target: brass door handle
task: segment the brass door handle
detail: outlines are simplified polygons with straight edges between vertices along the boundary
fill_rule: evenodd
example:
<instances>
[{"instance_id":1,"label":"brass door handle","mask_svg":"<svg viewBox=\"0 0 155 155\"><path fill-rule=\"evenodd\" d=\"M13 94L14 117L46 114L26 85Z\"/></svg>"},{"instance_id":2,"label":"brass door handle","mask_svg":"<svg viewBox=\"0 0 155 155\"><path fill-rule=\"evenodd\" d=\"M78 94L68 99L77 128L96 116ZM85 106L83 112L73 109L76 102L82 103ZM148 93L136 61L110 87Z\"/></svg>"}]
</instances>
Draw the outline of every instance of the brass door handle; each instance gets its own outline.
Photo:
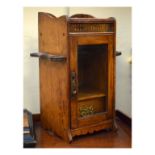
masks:
<instances>
[{"instance_id":1,"label":"brass door handle","mask_svg":"<svg viewBox=\"0 0 155 155\"><path fill-rule=\"evenodd\" d=\"M76 85L76 73L75 72L71 72L71 95L72 97L77 94Z\"/></svg>"}]
</instances>

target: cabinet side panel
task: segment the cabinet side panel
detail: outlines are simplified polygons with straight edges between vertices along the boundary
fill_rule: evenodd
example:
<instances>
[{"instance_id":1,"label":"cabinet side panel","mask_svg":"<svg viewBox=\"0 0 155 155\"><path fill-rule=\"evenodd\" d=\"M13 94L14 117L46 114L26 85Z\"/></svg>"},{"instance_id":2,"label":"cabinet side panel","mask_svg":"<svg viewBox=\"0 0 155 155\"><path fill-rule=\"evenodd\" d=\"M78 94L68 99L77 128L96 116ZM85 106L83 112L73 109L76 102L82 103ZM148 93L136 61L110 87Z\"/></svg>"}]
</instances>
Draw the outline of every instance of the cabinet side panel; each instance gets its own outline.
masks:
<instances>
[{"instance_id":1,"label":"cabinet side panel","mask_svg":"<svg viewBox=\"0 0 155 155\"><path fill-rule=\"evenodd\" d=\"M52 54L62 55L66 56L68 55L67 42L67 20L66 16L62 16L59 18L54 17L47 13L39 13L39 19L38 23L39 27L39 47L40 52L46 52Z\"/></svg>"},{"instance_id":2,"label":"cabinet side panel","mask_svg":"<svg viewBox=\"0 0 155 155\"><path fill-rule=\"evenodd\" d=\"M69 113L68 109L69 103L69 86L68 65L69 65L68 58L68 52L67 29L67 20L65 16L63 16L59 18L57 18L45 13L39 13L39 51L42 52L50 53L51 54L62 55L67 57L67 61L63 62L54 62L50 60L42 58L40 60L40 89L41 111L41 119L42 123L45 128L50 129L55 133L61 137L62 137L67 140L68 139L69 121L68 116L69 118Z\"/></svg>"},{"instance_id":3,"label":"cabinet side panel","mask_svg":"<svg viewBox=\"0 0 155 155\"><path fill-rule=\"evenodd\" d=\"M115 65L114 67L115 63L115 54L114 47L115 49L114 42L114 36L109 36L108 57L108 103L109 107L108 110L109 118L113 118L114 121L114 116L115 110L114 112L115 104Z\"/></svg>"}]
</instances>

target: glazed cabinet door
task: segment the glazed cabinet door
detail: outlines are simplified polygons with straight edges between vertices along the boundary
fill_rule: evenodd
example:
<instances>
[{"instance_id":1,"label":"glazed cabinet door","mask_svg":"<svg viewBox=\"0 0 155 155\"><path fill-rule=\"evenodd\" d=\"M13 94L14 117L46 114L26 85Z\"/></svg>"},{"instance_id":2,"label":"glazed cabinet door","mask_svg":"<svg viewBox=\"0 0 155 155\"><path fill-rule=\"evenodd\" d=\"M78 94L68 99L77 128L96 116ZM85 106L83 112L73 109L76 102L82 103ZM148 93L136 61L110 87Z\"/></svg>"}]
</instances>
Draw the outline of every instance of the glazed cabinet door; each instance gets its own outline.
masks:
<instances>
[{"instance_id":1,"label":"glazed cabinet door","mask_svg":"<svg viewBox=\"0 0 155 155\"><path fill-rule=\"evenodd\" d=\"M99 123L113 118L114 102L114 60L115 56L113 44L114 42L113 35L95 36L85 35L80 35L78 36L70 36L69 42L70 48L70 68L71 74L70 72L71 98L71 128L74 129L82 127Z\"/></svg>"}]
</instances>

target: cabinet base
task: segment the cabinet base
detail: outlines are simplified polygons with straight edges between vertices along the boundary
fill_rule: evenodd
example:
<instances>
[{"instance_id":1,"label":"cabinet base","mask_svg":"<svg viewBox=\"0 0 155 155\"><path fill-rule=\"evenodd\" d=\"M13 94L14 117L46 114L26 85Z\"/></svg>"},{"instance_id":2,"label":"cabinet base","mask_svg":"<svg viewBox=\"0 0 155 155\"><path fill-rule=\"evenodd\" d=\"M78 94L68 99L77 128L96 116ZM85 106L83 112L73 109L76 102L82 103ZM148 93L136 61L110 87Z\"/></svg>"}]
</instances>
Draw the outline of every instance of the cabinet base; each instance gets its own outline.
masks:
<instances>
[{"instance_id":1,"label":"cabinet base","mask_svg":"<svg viewBox=\"0 0 155 155\"><path fill-rule=\"evenodd\" d=\"M88 126L82 127L76 129L72 129L71 132L72 137L79 136L80 135L91 134L97 131L99 131L105 129L113 129L114 127L114 125L113 120L107 120L109 121L104 121L97 124Z\"/></svg>"}]
</instances>

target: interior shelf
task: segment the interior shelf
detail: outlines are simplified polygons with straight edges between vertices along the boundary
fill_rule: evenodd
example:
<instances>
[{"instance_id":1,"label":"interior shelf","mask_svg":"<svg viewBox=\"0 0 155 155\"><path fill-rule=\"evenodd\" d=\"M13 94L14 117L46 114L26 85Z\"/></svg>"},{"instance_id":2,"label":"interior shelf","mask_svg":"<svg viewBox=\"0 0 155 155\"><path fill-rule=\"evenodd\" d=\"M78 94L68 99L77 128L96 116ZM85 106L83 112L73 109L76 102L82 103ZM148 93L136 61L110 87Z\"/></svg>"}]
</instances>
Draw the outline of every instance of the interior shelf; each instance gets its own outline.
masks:
<instances>
[{"instance_id":1,"label":"interior shelf","mask_svg":"<svg viewBox=\"0 0 155 155\"><path fill-rule=\"evenodd\" d=\"M79 89L78 96L78 101L88 100L89 99L98 98L106 96L105 93L102 93L104 92L99 90L95 89L90 88L92 89L85 88L81 88L83 89Z\"/></svg>"}]
</instances>

